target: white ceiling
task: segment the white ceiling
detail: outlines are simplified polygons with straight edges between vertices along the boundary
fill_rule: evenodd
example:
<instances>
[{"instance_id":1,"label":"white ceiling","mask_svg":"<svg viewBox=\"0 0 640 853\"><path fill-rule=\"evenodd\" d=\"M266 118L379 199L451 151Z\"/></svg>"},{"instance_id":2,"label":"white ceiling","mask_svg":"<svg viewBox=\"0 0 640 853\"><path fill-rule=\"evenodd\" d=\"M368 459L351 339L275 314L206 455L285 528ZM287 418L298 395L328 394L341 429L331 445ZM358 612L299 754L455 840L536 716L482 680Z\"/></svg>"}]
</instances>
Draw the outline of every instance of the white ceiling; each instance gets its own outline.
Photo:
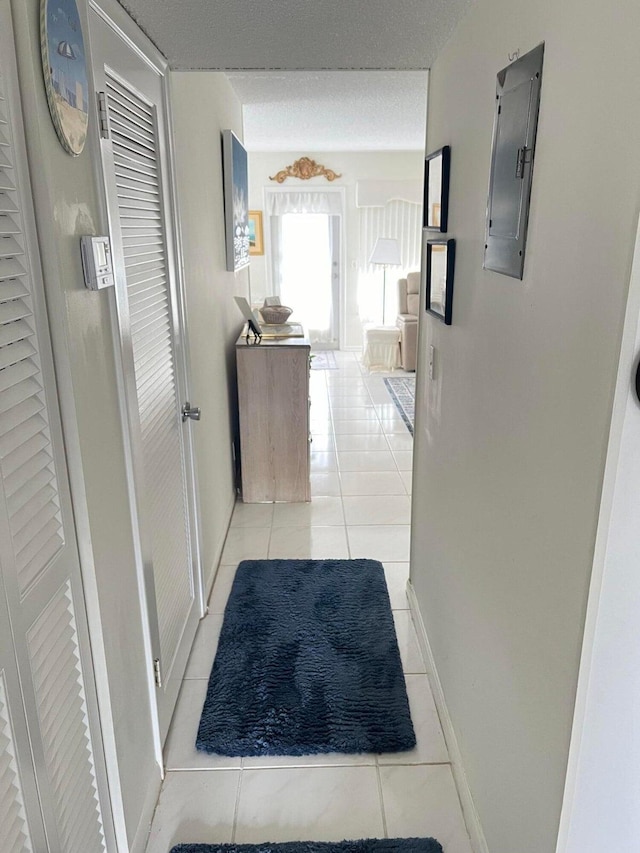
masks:
<instances>
[{"instance_id":1,"label":"white ceiling","mask_svg":"<svg viewBox=\"0 0 640 853\"><path fill-rule=\"evenodd\" d=\"M298 72L234 72L227 76L244 107L244 145L251 151L303 151L424 150L427 88L427 71L360 71Z\"/></svg>"},{"instance_id":2,"label":"white ceiling","mask_svg":"<svg viewBox=\"0 0 640 853\"><path fill-rule=\"evenodd\" d=\"M431 66L437 54L472 0L119 0L177 70L276 69L425 69Z\"/></svg>"},{"instance_id":3,"label":"white ceiling","mask_svg":"<svg viewBox=\"0 0 640 853\"><path fill-rule=\"evenodd\" d=\"M243 72L229 77L244 107L245 143L250 150L420 150L424 145L426 73L455 26L474 0L119 0L166 57L174 70L218 70Z\"/></svg>"}]
</instances>

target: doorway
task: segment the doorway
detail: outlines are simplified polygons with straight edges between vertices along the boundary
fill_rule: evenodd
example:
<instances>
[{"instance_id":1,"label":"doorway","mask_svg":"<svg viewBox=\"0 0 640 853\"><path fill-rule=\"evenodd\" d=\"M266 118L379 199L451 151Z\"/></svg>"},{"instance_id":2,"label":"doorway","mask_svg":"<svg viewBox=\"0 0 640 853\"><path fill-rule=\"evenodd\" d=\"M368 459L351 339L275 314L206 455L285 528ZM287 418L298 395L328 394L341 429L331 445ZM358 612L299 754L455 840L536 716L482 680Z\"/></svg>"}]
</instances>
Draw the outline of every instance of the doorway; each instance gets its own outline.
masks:
<instances>
[{"instance_id":1,"label":"doorway","mask_svg":"<svg viewBox=\"0 0 640 853\"><path fill-rule=\"evenodd\" d=\"M268 192L266 208L269 214L268 228L271 246L271 263L270 270L271 292L280 297L282 303L293 308L295 319L303 324L314 349L338 349L340 345L340 329L342 282L342 241L343 201L341 192L318 191L301 193L283 192Z\"/></svg>"}]
</instances>

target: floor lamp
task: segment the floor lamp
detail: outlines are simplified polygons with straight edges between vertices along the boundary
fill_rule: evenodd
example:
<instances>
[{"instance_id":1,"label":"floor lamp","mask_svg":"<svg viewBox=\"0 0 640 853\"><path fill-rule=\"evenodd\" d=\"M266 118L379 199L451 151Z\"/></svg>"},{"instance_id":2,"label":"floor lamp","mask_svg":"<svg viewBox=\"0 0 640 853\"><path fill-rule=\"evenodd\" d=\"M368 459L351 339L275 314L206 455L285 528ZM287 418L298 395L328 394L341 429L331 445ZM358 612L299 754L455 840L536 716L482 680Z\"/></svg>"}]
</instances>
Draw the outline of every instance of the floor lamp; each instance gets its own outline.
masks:
<instances>
[{"instance_id":1,"label":"floor lamp","mask_svg":"<svg viewBox=\"0 0 640 853\"><path fill-rule=\"evenodd\" d=\"M400 250L398 240L394 238L378 238L375 244L371 255L369 259L369 263L383 265L383 300L382 325L385 324L386 294L386 270L387 266L399 266L401 263Z\"/></svg>"}]
</instances>

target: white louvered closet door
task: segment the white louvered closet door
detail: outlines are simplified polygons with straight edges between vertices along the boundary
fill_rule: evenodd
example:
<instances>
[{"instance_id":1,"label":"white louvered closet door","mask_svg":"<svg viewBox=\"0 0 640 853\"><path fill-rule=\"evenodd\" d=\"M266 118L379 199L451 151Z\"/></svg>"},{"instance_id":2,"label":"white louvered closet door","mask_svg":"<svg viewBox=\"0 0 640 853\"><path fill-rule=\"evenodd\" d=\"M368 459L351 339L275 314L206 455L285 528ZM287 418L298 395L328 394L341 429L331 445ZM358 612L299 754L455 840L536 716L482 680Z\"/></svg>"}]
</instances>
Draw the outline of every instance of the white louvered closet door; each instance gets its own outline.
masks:
<instances>
[{"instance_id":1,"label":"white louvered closet door","mask_svg":"<svg viewBox=\"0 0 640 853\"><path fill-rule=\"evenodd\" d=\"M160 663L161 683L157 689L160 732L164 741L200 613L197 561L193 552L190 507L190 487L186 447L189 425L182 422L181 410L186 398L186 368L179 344L181 337L170 206L168 202L168 170L163 99L164 78L127 45L104 19L92 16L95 78L106 108L106 127L102 144L103 166L116 271L117 303L126 390L129 434L133 453L134 487L141 546L147 579L147 602L154 656Z\"/></svg>"},{"instance_id":2,"label":"white louvered closet door","mask_svg":"<svg viewBox=\"0 0 640 853\"><path fill-rule=\"evenodd\" d=\"M97 853L114 850L114 844L80 572L39 262L19 102L9 2L0 0L0 849L5 853L49 851L53 853Z\"/></svg>"}]
</instances>

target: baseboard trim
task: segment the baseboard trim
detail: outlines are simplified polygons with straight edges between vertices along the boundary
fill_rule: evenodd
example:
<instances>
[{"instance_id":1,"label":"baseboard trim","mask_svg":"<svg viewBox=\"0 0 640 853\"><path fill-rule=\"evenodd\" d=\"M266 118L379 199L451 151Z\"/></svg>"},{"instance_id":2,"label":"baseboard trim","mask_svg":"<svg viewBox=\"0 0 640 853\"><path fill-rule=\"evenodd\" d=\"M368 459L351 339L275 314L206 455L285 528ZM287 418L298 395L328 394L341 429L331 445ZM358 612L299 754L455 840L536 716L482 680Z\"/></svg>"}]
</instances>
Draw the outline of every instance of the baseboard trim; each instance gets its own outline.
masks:
<instances>
[{"instance_id":1,"label":"baseboard trim","mask_svg":"<svg viewBox=\"0 0 640 853\"><path fill-rule=\"evenodd\" d=\"M213 561L204 580L205 606L209 599L220 565L221 559L232 518L236 502L236 496L234 492L227 510L227 521L224 528L224 532L220 538Z\"/></svg>"},{"instance_id":2,"label":"baseboard trim","mask_svg":"<svg viewBox=\"0 0 640 853\"><path fill-rule=\"evenodd\" d=\"M421 652L423 656L429 680L451 762L452 772L460 800L467 829L474 853L490 853L487 844L469 786L462 762L462 758L442 687L424 623L413 585L407 581L407 595L412 620L415 627Z\"/></svg>"},{"instance_id":3,"label":"baseboard trim","mask_svg":"<svg viewBox=\"0 0 640 853\"><path fill-rule=\"evenodd\" d=\"M151 825L159 797L162 784L163 783L159 772L155 784L149 785L139 824L129 848L129 853L144 853L148 843Z\"/></svg>"}]
</instances>

